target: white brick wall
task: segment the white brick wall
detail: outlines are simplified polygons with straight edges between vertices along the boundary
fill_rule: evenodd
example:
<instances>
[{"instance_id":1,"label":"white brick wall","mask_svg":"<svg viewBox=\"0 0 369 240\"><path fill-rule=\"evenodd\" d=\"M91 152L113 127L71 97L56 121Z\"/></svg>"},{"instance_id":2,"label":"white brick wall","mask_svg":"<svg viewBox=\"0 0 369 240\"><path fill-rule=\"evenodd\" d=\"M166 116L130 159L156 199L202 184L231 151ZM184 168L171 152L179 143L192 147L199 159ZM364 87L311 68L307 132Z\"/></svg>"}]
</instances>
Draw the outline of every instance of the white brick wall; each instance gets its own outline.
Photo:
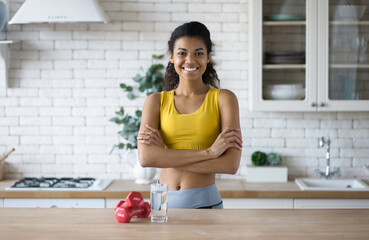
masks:
<instances>
[{"instance_id":1,"label":"white brick wall","mask_svg":"<svg viewBox=\"0 0 369 240\"><path fill-rule=\"evenodd\" d=\"M112 21L107 24L45 24L15 25L9 27L8 38L20 41L11 45L10 56L9 89L0 89L0 153L15 146L16 150L6 161L6 178L30 176L101 176L126 179L132 178L131 166L126 163L117 152L109 155L112 145L116 143L118 127L108 121L121 104L132 112L143 105L144 97L129 102L118 86L121 82L134 83L131 79L140 67L150 65L150 55L166 53L167 41L172 30L185 21L198 20L204 22L211 31L212 39L215 44L215 55L216 67L221 80L221 86L234 91L239 98L241 123L244 142L241 166L237 176L217 176L222 177L244 178L246 164L250 164L250 155L257 150L282 153L291 177L314 175L314 169L325 166L325 149L318 147L318 137L330 135L332 142L332 165L341 167L343 177L367 177L368 173L362 166L369 165L369 114L365 112L351 113L308 113L250 112L248 108L248 24L247 20L248 0L100 0L103 6ZM11 16L17 11L24 0L11 0Z\"/></svg>"}]
</instances>

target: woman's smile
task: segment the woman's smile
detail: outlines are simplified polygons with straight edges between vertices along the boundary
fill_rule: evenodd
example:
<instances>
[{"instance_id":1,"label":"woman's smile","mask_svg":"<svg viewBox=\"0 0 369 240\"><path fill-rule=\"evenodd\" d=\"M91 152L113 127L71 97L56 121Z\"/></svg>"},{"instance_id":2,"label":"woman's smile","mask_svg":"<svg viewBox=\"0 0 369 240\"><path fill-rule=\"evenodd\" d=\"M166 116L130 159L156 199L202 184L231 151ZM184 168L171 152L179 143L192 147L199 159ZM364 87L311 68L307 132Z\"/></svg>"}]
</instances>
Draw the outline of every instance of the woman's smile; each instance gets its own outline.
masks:
<instances>
[{"instance_id":1,"label":"woman's smile","mask_svg":"<svg viewBox=\"0 0 369 240\"><path fill-rule=\"evenodd\" d=\"M200 67L191 67L193 68L189 67L182 67L182 71L183 70L190 73L197 71L199 68Z\"/></svg>"}]
</instances>

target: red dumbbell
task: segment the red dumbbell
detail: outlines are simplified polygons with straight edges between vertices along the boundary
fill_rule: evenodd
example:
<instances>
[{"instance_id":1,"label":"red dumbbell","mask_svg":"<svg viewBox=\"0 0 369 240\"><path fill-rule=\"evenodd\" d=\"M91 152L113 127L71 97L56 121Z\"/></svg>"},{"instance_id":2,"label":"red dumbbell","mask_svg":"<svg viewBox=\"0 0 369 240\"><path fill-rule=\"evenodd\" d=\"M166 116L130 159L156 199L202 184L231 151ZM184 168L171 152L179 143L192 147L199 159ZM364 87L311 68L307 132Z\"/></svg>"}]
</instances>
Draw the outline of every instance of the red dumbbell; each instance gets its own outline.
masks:
<instances>
[{"instance_id":1,"label":"red dumbbell","mask_svg":"<svg viewBox=\"0 0 369 240\"><path fill-rule=\"evenodd\" d=\"M130 222L131 218L134 216L136 216L140 218L144 218L149 216L151 212L151 207L149 203L144 201L143 197L142 197L141 193L137 192L131 192L123 202L123 200L119 202L115 208L115 216L118 222L125 223Z\"/></svg>"}]
</instances>

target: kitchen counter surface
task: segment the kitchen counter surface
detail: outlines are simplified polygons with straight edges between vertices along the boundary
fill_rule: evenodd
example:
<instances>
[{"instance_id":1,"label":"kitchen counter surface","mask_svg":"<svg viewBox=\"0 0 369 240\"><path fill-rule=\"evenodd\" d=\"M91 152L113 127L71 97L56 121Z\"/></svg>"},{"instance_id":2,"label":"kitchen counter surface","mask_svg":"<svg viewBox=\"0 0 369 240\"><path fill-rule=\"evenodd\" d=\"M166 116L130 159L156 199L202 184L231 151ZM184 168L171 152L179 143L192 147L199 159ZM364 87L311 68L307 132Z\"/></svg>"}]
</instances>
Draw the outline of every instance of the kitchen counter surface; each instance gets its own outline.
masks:
<instances>
[{"instance_id":1,"label":"kitchen counter surface","mask_svg":"<svg viewBox=\"0 0 369 240\"><path fill-rule=\"evenodd\" d=\"M166 224L151 223L149 218L132 218L131 223L118 223L115 218L113 209L16 209L0 209L0 235L2 239L25 239L30 240L37 239L87 239L91 240L98 239L182 239L270 239L368 239L369 233L369 210L358 209L354 210L242 210L208 209L169 209L169 220Z\"/></svg>"},{"instance_id":2,"label":"kitchen counter surface","mask_svg":"<svg viewBox=\"0 0 369 240\"><path fill-rule=\"evenodd\" d=\"M296 185L294 181L289 181L286 183L249 183L243 180L231 180L219 179L216 182L222 198L331 198L362 199L369 199L369 191L303 191ZM137 185L131 180L115 180L103 191L35 191L25 190L26 191L13 190L9 191L4 188L11 186L16 180L5 180L0 182L0 198L120 198L124 198L132 191L137 191L141 192L144 198L150 198L149 185Z\"/></svg>"}]
</instances>

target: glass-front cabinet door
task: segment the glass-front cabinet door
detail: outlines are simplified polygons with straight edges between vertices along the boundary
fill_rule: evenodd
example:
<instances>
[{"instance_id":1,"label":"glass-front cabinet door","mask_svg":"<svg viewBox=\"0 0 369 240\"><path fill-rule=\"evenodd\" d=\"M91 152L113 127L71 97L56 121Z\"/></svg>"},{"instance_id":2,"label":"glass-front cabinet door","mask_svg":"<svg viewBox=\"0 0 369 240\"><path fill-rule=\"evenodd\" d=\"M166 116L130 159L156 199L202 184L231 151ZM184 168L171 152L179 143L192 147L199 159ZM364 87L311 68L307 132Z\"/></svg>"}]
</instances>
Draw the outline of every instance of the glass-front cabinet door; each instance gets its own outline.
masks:
<instances>
[{"instance_id":1,"label":"glass-front cabinet door","mask_svg":"<svg viewBox=\"0 0 369 240\"><path fill-rule=\"evenodd\" d=\"M250 74L249 80L251 84L250 95L251 110L274 111L315 111L316 107L311 107L311 104L317 104L312 99L316 99L315 82L310 80L316 78L316 49L317 33L315 28L317 21L317 14L314 10L316 7L316 1L304 0L252 0L250 3L250 59Z\"/></svg>"},{"instance_id":2,"label":"glass-front cabinet door","mask_svg":"<svg viewBox=\"0 0 369 240\"><path fill-rule=\"evenodd\" d=\"M321 5L318 11L320 26L320 36L318 44L319 48L318 80L326 80L323 86L319 85L318 94L319 102L326 104L328 109L347 111L369 111L369 55L368 51L369 31L369 0L325 0L320 3Z\"/></svg>"},{"instance_id":3,"label":"glass-front cabinet door","mask_svg":"<svg viewBox=\"0 0 369 240\"><path fill-rule=\"evenodd\" d=\"M268 111L361 111L369 110L369 56L367 50L369 35L369 0L250 0L249 16L250 41L249 45L250 59L249 79L250 85L250 94L249 98L251 110Z\"/></svg>"}]
</instances>

